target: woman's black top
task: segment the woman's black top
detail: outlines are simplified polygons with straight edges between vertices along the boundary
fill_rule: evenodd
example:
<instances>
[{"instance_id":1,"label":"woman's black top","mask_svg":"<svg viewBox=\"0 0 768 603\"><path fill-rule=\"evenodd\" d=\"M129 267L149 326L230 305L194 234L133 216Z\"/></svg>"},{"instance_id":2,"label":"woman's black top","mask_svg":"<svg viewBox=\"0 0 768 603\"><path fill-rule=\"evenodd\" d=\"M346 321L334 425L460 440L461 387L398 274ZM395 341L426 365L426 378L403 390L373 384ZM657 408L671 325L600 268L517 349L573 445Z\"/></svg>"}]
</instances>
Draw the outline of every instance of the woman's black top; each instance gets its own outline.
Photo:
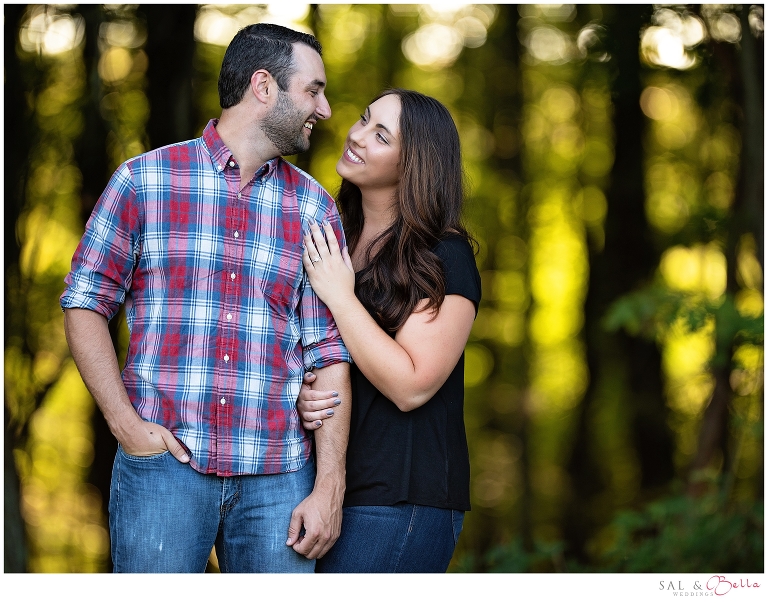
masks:
<instances>
[{"instance_id":1,"label":"woman's black top","mask_svg":"<svg viewBox=\"0 0 768 603\"><path fill-rule=\"evenodd\" d=\"M346 490L344 506L390 505L402 502L465 511L470 509L469 494L469 457L463 417L464 382L464 353L446 381L433 398L415 410L403 412L373 386L354 363L351 368L352 398L351 427L346 466ZM434 251L442 261L445 275L445 293L460 295L474 302L476 310L481 298L480 278L470 244L461 237L452 235L439 242Z\"/></svg>"}]
</instances>

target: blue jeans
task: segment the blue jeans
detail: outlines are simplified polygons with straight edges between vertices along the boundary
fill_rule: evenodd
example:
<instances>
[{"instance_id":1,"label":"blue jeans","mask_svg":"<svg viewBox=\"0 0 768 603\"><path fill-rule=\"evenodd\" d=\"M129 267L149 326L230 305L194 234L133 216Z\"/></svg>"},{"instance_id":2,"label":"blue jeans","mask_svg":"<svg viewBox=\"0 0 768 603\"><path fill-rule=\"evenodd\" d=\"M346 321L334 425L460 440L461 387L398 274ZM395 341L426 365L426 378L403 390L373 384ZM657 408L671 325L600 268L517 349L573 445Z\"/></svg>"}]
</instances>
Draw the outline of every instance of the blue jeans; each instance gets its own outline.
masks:
<instances>
[{"instance_id":1,"label":"blue jeans","mask_svg":"<svg viewBox=\"0 0 768 603\"><path fill-rule=\"evenodd\" d=\"M344 508L341 536L327 554L317 561L316 573L441 573L446 571L463 525L464 512L433 507L400 503L392 506L360 506Z\"/></svg>"},{"instance_id":2,"label":"blue jeans","mask_svg":"<svg viewBox=\"0 0 768 603\"><path fill-rule=\"evenodd\" d=\"M109 504L109 518L112 556L115 572L172 573L204 572L211 550L215 544L221 572L314 572L315 561L307 559L285 544L292 510L312 491L315 477L315 466L313 458L299 471L284 474L223 477L198 473L187 464L180 463L169 452L147 457L131 456L119 447L114 461Z\"/></svg>"}]
</instances>

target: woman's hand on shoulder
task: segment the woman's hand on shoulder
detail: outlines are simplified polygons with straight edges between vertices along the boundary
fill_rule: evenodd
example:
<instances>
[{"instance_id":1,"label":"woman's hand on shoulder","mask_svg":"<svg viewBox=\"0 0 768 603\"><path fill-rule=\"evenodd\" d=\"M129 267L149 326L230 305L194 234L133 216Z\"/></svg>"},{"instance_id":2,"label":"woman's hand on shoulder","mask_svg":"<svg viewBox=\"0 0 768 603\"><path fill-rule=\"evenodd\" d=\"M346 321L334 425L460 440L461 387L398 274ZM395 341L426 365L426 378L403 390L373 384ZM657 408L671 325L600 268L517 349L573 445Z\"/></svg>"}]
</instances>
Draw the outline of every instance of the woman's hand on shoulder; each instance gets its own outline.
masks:
<instances>
[{"instance_id":1,"label":"woman's hand on shoulder","mask_svg":"<svg viewBox=\"0 0 768 603\"><path fill-rule=\"evenodd\" d=\"M340 249L334 230L327 220L320 225L313 221L304 235L304 252L302 257L303 263L313 289L320 299L333 311L333 306L338 302L349 296L354 297L354 288L355 276L354 271L347 247Z\"/></svg>"},{"instance_id":2,"label":"woman's hand on shoulder","mask_svg":"<svg viewBox=\"0 0 768 603\"><path fill-rule=\"evenodd\" d=\"M305 373L296 406L300 418L305 429L312 431L320 428L325 420L333 417L335 408L341 404L338 392L332 391L319 391L311 389L311 383L315 381L316 377L312 372Z\"/></svg>"}]
</instances>

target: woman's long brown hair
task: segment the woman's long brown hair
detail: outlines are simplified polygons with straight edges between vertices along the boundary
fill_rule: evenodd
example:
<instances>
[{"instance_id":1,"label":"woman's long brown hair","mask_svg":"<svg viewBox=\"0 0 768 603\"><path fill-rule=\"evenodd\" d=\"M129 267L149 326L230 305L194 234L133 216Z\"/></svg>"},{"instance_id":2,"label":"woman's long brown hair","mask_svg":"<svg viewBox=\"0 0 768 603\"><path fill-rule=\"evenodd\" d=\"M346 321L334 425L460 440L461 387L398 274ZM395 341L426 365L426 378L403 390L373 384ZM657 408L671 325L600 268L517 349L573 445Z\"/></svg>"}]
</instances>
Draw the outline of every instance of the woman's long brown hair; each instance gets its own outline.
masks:
<instances>
[{"instance_id":1,"label":"woman's long brown hair","mask_svg":"<svg viewBox=\"0 0 768 603\"><path fill-rule=\"evenodd\" d=\"M459 138L455 124L448 110L437 100L414 91L399 89L387 89L370 102L390 94L397 95L402 103L399 124L401 142L400 161L401 175L396 194L397 215L393 223L375 239L365 251L367 266L356 275L355 294L382 328L392 335L402 326L421 300L429 299L425 310L438 310L445 297L445 279L440 258L432 251L440 239L451 233L475 244L461 223L461 215L464 198L464 180ZM343 179L337 201L350 251L355 250L363 230L362 196L359 187Z\"/></svg>"}]
</instances>

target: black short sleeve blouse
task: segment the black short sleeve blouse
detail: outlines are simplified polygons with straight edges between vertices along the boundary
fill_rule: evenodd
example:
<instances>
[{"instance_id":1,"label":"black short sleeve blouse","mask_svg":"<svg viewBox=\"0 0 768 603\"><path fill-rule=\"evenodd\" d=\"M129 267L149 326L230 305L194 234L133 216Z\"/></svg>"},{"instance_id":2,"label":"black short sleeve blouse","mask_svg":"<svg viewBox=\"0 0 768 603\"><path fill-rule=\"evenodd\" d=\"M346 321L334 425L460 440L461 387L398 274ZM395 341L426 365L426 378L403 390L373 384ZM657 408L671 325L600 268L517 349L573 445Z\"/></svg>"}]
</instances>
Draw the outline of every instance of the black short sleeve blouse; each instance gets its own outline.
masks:
<instances>
[{"instance_id":1,"label":"black short sleeve blouse","mask_svg":"<svg viewBox=\"0 0 768 603\"><path fill-rule=\"evenodd\" d=\"M352 368L352 409L350 437L347 458L347 485L344 506L390 505L402 502L466 511L470 509L469 492L469 458L463 416L464 384L464 353L446 381L431 400L411 412L402 412L373 386L353 363ZM439 242L433 251L442 259L446 281L446 295L460 295L472 301L477 309L481 296L480 278L471 246L461 236L449 236Z\"/></svg>"}]
</instances>

